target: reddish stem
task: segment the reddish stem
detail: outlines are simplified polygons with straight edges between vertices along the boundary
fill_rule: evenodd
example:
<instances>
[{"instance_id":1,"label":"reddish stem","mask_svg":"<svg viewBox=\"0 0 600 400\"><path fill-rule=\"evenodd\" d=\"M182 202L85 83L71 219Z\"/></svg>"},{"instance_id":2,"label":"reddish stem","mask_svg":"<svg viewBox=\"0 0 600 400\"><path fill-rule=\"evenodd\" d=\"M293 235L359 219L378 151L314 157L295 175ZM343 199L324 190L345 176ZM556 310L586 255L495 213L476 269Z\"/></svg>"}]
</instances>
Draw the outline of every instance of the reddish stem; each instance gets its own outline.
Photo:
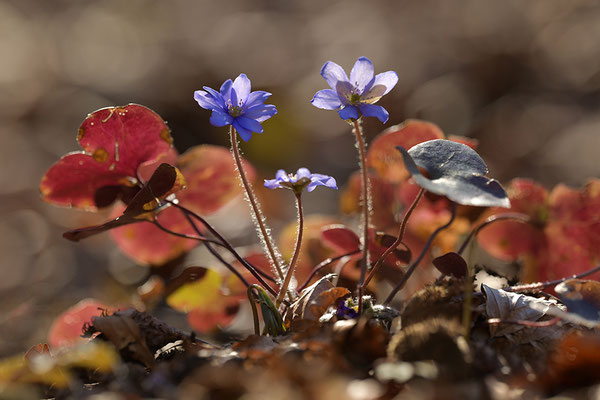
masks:
<instances>
[{"instance_id":1,"label":"reddish stem","mask_svg":"<svg viewBox=\"0 0 600 400\"><path fill-rule=\"evenodd\" d=\"M503 220L507 220L507 219L525 223L529 221L529 216L519 213L504 213L506 214L493 215L489 217L484 221L475 227L470 233L464 241L460 248L457 252L460 256L466 248L470 241L478 234L480 230L497 221Z\"/></svg>"},{"instance_id":2,"label":"reddish stem","mask_svg":"<svg viewBox=\"0 0 600 400\"><path fill-rule=\"evenodd\" d=\"M439 227L432 233L424 247L418 257L408 269L396 287L392 291L387 298L384 303L386 306L393 299L399 290L401 290L424 257L427 251L438 233L450 226L454 220L456 215L456 203L452 202L451 217L449 221L445 224Z\"/></svg>"},{"instance_id":3,"label":"reddish stem","mask_svg":"<svg viewBox=\"0 0 600 400\"><path fill-rule=\"evenodd\" d=\"M398 236L394 243L389 247L385 251L375 264L371 270L364 283L361 289L364 290L368 285L378 268L382 265L385 260L402 242L405 233L408 220L410 216L416 207L418 203L422 197L425 191L422 187L418 194L408 210L407 211L402 221Z\"/></svg>"}]
</instances>

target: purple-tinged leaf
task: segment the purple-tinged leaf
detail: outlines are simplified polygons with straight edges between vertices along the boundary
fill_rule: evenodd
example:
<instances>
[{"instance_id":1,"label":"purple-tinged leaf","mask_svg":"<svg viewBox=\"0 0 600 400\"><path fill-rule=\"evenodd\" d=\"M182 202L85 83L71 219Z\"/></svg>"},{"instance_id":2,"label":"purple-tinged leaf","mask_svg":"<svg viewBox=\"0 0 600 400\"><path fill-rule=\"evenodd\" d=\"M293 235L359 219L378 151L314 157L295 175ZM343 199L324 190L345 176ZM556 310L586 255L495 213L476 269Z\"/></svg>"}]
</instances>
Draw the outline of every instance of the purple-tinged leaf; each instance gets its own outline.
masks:
<instances>
[{"instance_id":1,"label":"purple-tinged leaf","mask_svg":"<svg viewBox=\"0 0 600 400\"><path fill-rule=\"evenodd\" d=\"M467 274L467 264L465 260L458 254L454 252L449 252L432 260L432 262L437 269L444 275L452 275L458 278L464 278Z\"/></svg>"},{"instance_id":2,"label":"purple-tinged leaf","mask_svg":"<svg viewBox=\"0 0 600 400\"><path fill-rule=\"evenodd\" d=\"M396 147L403 155L406 167L419 186L431 192L445 196L459 204L465 205L489 207L494 206L510 208L510 202L502 186L495 180L484 176L488 171L485 163L475 151L466 145L448 140L438 139L418 144L408 151L401 147ZM427 172L427 177L422 174L419 167L423 168Z\"/></svg>"}]
</instances>

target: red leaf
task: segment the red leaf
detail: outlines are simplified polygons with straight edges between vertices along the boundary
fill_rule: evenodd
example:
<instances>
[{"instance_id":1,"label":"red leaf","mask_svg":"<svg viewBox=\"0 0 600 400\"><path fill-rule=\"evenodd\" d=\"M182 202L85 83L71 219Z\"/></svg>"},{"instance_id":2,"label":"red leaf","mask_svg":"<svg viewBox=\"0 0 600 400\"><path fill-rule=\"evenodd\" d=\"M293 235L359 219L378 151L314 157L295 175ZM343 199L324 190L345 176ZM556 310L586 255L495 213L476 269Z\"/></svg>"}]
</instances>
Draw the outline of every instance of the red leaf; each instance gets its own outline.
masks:
<instances>
[{"instance_id":1,"label":"red leaf","mask_svg":"<svg viewBox=\"0 0 600 400\"><path fill-rule=\"evenodd\" d=\"M379 177L388 182L397 183L407 180L410 175L405 167L402 155L394 147L400 146L408 150L415 145L430 140L446 138L440 128L433 124L428 122L417 120L408 120L399 125L393 126L385 130L374 139L369 147L367 155L367 166L374 169L377 173Z\"/></svg>"},{"instance_id":2,"label":"red leaf","mask_svg":"<svg viewBox=\"0 0 600 400\"><path fill-rule=\"evenodd\" d=\"M442 274L447 275L452 275L458 278L463 278L467 275L468 269L466 261L458 254L454 252L450 252L438 257L437 257L432 261L434 265Z\"/></svg>"},{"instance_id":3,"label":"red leaf","mask_svg":"<svg viewBox=\"0 0 600 400\"><path fill-rule=\"evenodd\" d=\"M526 179L515 179L510 182L507 193L511 201L511 211L521 212L530 216L532 223L540 225L543 225L548 217L548 192L544 187L536 182ZM498 211L507 212L507 210L499 208Z\"/></svg>"},{"instance_id":4,"label":"red leaf","mask_svg":"<svg viewBox=\"0 0 600 400\"><path fill-rule=\"evenodd\" d=\"M551 355L548 358L546 371L536 380L537 384L548 393L556 393L572 387L580 388L596 383L600 378L600 335L596 332L574 332L566 335L559 341Z\"/></svg>"},{"instance_id":5,"label":"red leaf","mask_svg":"<svg viewBox=\"0 0 600 400\"><path fill-rule=\"evenodd\" d=\"M322 239L324 245L334 250L337 256L360 250L360 239L356 233L343 225L332 225L322 228ZM399 279L403 274L399 266L410 262L411 253L406 246L401 245L388 255L383 263L382 268L376 276L388 279L395 280ZM369 232L369 253L373 265L383 254L388 247L392 245L396 238L370 229ZM344 276L350 279L358 279L358 268L346 268L344 271ZM362 253L357 253L350 258L355 261L362 259Z\"/></svg>"},{"instance_id":6,"label":"red leaf","mask_svg":"<svg viewBox=\"0 0 600 400\"><path fill-rule=\"evenodd\" d=\"M103 108L89 115L80 126L77 139L84 151L67 154L47 171L40 184L40 190L45 201L62 206L70 206L92 210L97 209L98 205L95 200L96 192L106 186L134 186L137 182L137 169L142 163L154 160L171 149L172 139L168 128L160 116L144 106L132 104L126 106ZM102 202L102 206L108 205Z\"/></svg>"},{"instance_id":7,"label":"red leaf","mask_svg":"<svg viewBox=\"0 0 600 400\"><path fill-rule=\"evenodd\" d=\"M600 261L600 180L593 180L582 190L575 190L562 185L556 186L549 195L540 185L534 182L520 179L512 181L507 191L513 206L512 210L523 212L531 216L533 224L528 225L520 224L510 221L500 221L481 231L479 235L479 243L494 256L509 260L521 259L525 261L523 275L523 281L543 281L565 277L583 272L597 265ZM491 209L490 213L507 211Z\"/></svg>"},{"instance_id":8,"label":"red leaf","mask_svg":"<svg viewBox=\"0 0 600 400\"><path fill-rule=\"evenodd\" d=\"M194 240L178 237L164 232L150 222L143 222L131 224L111 230L111 235L113 239L122 252L138 263L144 265L162 265L168 261L173 259L197 246L201 242ZM159 222L164 226L169 229L176 232L191 235L197 235L183 215L179 210L174 207L169 207L159 213L157 217Z\"/></svg>"},{"instance_id":9,"label":"red leaf","mask_svg":"<svg viewBox=\"0 0 600 400\"><path fill-rule=\"evenodd\" d=\"M122 226L143 221L152 221L161 204L161 200L176 191L180 190L185 187L185 180L179 171L174 167L168 164L163 163L155 170L150 179L137 193L130 202L121 215L112 220L100 225L71 230L64 233L63 237L69 240L76 241Z\"/></svg>"},{"instance_id":10,"label":"red leaf","mask_svg":"<svg viewBox=\"0 0 600 400\"><path fill-rule=\"evenodd\" d=\"M335 250L337 254L343 254L352 252L358 250L360 247L360 239L356 233L343 225L331 225L323 228L321 232L322 234L323 243Z\"/></svg>"},{"instance_id":11,"label":"red leaf","mask_svg":"<svg viewBox=\"0 0 600 400\"><path fill-rule=\"evenodd\" d=\"M222 309L215 310L193 309L187 315L188 324L195 330L199 332L208 332L218 327L228 327L236 316L240 306L239 300L233 299L226 299Z\"/></svg>"},{"instance_id":12,"label":"red leaf","mask_svg":"<svg viewBox=\"0 0 600 400\"><path fill-rule=\"evenodd\" d=\"M341 221L332 217L320 215L309 215L305 217L304 226L303 239L299 258L296 265L295 277L301 284L306 280L315 266L332 254L331 250L323 245L321 232L322 228L333 224L337 224ZM278 241L278 246L283 257L287 260L291 259L295 246L297 235L297 222L292 222L285 227L279 236Z\"/></svg>"},{"instance_id":13,"label":"red leaf","mask_svg":"<svg viewBox=\"0 0 600 400\"><path fill-rule=\"evenodd\" d=\"M191 148L179 157L178 164L188 184L188 189L178 196L183 205L199 214L205 215L214 213L227 203L244 192L230 151L224 147L209 145L201 145ZM250 182L255 179L255 169L244 160L244 168Z\"/></svg>"},{"instance_id":14,"label":"red leaf","mask_svg":"<svg viewBox=\"0 0 600 400\"><path fill-rule=\"evenodd\" d=\"M55 319L50 328L48 335L48 343L53 347L60 347L72 345L84 340L81 336L83 332L83 327L85 323L90 323L92 317L101 315L103 310L109 309L106 305L94 299L88 298L79 302L62 313Z\"/></svg>"},{"instance_id":15,"label":"red leaf","mask_svg":"<svg viewBox=\"0 0 600 400\"><path fill-rule=\"evenodd\" d=\"M447 139L455 142L464 144L470 147L474 150L476 150L480 142L476 139L463 136L455 135L448 135Z\"/></svg>"}]
</instances>

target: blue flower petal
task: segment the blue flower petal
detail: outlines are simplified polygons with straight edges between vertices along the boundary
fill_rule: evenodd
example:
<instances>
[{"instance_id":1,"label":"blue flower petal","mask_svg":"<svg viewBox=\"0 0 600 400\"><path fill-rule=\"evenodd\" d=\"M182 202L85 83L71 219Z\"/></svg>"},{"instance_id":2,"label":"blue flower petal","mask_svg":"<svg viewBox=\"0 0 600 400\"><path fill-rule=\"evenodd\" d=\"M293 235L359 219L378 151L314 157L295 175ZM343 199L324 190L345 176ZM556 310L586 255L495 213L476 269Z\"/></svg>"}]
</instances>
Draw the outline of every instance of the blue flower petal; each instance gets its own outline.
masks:
<instances>
[{"instance_id":1,"label":"blue flower petal","mask_svg":"<svg viewBox=\"0 0 600 400\"><path fill-rule=\"evenodd\" d=\"M364 57L360 57L356 62L353 67L350 74L350 83L356 87L359 91L359 93L362 93L367 84L373 79L374 73L374 68L372 62L368 58Z\"/></svg>"},{"instance_id":2,"label":"blue flower petal","mask_svg":"<svg viewBox=\"0 0 600 400\"><path fill-rule=\"evenodd\" d=\"M280 182L278 179L274 179L268 180L265 179L264 182L264 186L269 189L276 189L282 187L280 186Z\"/></svg>"},{"instance_id":3,"label":"blue flower petal","mask_svg":"<svg viewBox=\"0 0 600 400\"><path fill-rule=\"evenodd\" d=\"M230 103L226 105L229 107L239 106L238 100L238 98L236 90L232 87L230 91Z\"/></svg>"},{"instance_id":4,"label":"blue flower petal","mask_svg":"<svg viewBox=\"0 0 600 400\"><path fill-rule=\"evenodd\" d=\"M271 95L271 93L264 91L256 91L250 93L243 106L243 109L246 110L255 106L263 104Z\"/></svg>"},{"instance_id":5,"label":"blue flower petal","mask_svg":"<svg viewBox=\"0 0 600 400\"><path fill-rule=\"evenodd\" d=\"M367 117L377 117L382 123L386 123L389 118L389 113L381 106L376 105L372 104L362 103L358 105L360 110L361 114Z\"/></svg>"},{"instance_id":6,"label":"blue flower petal","mask_svg":"<svg viewBox=\"0 0 600 400\"><path fill-rule=\"evenodd\" d=\"M282 169L279 169L276 173L276 179L283 181L288 181L288 176L286 172Z\"/></svg>"},{"instance_id":7,"label":"blue flower petal","mask_svg":"<svg viewBox=\"0 0 600 400\"><path fill-rule=\"evenodd\" d=\"M311 102L314 106L321 109L332 110L339 109L342 105L340 100L336 91L331 89L324 89L316 93Z\"/></svg>"},{"instance_id":8,"label":"blue flower petal","mask_svg":"<svg viewBox=\"0 0 600 400\"><path fill-rule=\"evenodd\" d=\"M257 106L250 108L243 113L244 116L255 120L259 122L263 122L278 113L274 105L266 105L262 104Z\"/></svg>"},{"instance_id":9,"label":"blue flower petal","mask_svg":"<svg viewBox=\"0 0 600 400\"><path fill-rule=\"evenodd\" d=\"M239 134L242 139L247 142L251 139L252 133L250 130L248 130L242 126L241 126L237 120L238 119L233 119L232 125L236 130Z\"/></svg>"},{"instance_id":10,"label":"blue flower petal","mask_svg":"<svg viewBox=\"0 0 600 400\"><path fill-rule=\"evenodd\" d=\"M350 104L350 100L355 90L354 86L349 82L347 82L339 81L336 87L336 90L338 97L342 103L342 105L346 105Z\"/></svg>"},{"instance_id":11,"label":"blue flower petal","mask_svg":"<svg viewBox=\"0 0 600 400\"><path fill-rule=\"evenodd\" d=\"M237 95L238 99L242 104L245 103L250 93L251 87L251 83L245 74L242 73L237 77L233 83L233 88Z\"/></svg>"},{"instance_id":12,"label":"blue flower petal","mask_svg":"<svg viewBox=\"0 0 600 400\"><path fill-rule=\"evenodd\" d=\"M307 191L311 192L318 186L325 186L327 187L338 190L336 182L334 178L326 175L318 174L312 174L311 183L307 187Z\"/></svg>"},{"instance_id":13,"label":"blue flower petal","mask_svg":"<svg viewBox=\"0 0 600 400\"><path fill-rule=\"evenodd\" d=\"M345 120L353 118L354 119L358 119L358 111L356 107L349 105L345 106L345 107L338 111L339 116L343 119Z\"/></svg>"},{"instance_id":14,"label":"blue flower petal","mask_svg":"<svg viewBox=\"0 0 600 400\"><path fill-rule=\"evenodd\" d=\"M194 98L200 106L205 109L212 110L222 110L222 108L218 102L214 99L212 95L207 92L203 90L198 90L194 92Z\"/></svg>"},{"instance_id":15,"label":"blue flower petal","mask_svg":"<svg viewBox=\"0 0 600 400\"><path fill-rule=\"evenodd\" d=\"M219 92L209 87L205 86L202 88L207 91L224 111L226 109L223 97Z\"/></svg>"},{"instance_id":16,"label":"blue flower petal","mask_svg":"<svg viewBox=\"0 0 600 400\"><path fill-rule=\"evenodd\" d=\"M388 71L383 73L382 73L375 76L372 82L366 87L362 97L363 100L367 101L376 99L375 102L381 97L386 94L396 85L398 81L398 77L395 71Z\"/></svg>"},{"instance_id":17,"label":"blue flower petal","mask_svg":"<svg viewBox=\"0 0 600 400\"><path fill-rule=\"evenodd\" d=\"M236 120L242 127L252 132L258 133L262 133L263 129L260 123L253 119L249 118L245 116L240 116L236 118Z\"/></svg>"},{"instance_id":18,"label":"blue flower petal","mask_svg":"<svg viewBox=\"0 0 600 400\"><path fill-rule=\"evenodd\" d=\"M332 89L336 90L336 86L339 81L343 81L348 82L348 78L345 72L342 67L331 61L327 61L323 66L321 70L321 76L325 79Z\"/></svg>"},{"instance_id":19,"label":"blue flower petal","mask_svg":"<svg viewBox=\"0 0 600 400\"><path fill-rule=\"evenodd\" d=\"M335 179L327 175L319 174L312 174L308 169L303 167L298 169L295 175L291 177L283 170L278 170L276 174L276 179L265 180L264 186L270 189L283 188L291 189L295 191L299 190L306 189L310 192L314 190L318 186L325 186L333 189L337 189L337 185ZM301 187L294 185L302 178L307 178L311 181L305 187L303 182ZM285 185L281 185L284 183L289 183ZM292 184L290 188L289 182Z\"/></svg>"},{"instance_id":20,"label":"blue flower petal","mask_svg":"<svg viewBox=\"0 0 600 400\"><path fill-rule=\"evenodd\" d=\"M233 122L233 118L228 114L217 110L213 110L213 111L210 118L210 123L214 126L218 127L222 127L227 125L231 125Z\"/></svg>"},{"instance_id":21,"label":"blue flower petal","mask_svg":"<svg viewBox=\"0 0 600 400\"><path fill-rule=\"evenodd\" d=\"M222 85L220 89L220 93L223 98L225 103L226 103L231 100L231 92L233 84L232 80L228 78Z\"/></svg>"},{"instance_id":22,"label":"blue flower petal","mask_svg":"<svg viewBox=\"0 0 600 400\"><path fill-rule=\"evenodd\" d=\"M303 178L310 178L311 176L311 175L310 171L306 168L300 168L297 170L296 177L297 175L297 180Z\"/></svg>"}]
</instances>

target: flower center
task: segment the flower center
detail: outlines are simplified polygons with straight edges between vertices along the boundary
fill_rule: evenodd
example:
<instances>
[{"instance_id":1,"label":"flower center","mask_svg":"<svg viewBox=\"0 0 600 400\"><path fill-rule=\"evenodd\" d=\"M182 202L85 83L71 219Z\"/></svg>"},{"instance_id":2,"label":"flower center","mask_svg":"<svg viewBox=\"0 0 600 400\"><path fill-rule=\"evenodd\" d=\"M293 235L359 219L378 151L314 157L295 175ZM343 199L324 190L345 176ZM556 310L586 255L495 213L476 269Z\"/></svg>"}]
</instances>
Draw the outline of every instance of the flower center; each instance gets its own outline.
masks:
<instances>
[{"instance_id":1,"label":"flower center","mask_svg":"<svg viewBox=\"0 0 600 400\"><path fill-rule=\"evenodd\" d=\"M361 95L355 92L353 92L348 96L348 100L350 104L354 105L358 104L361 100Z\"/></svg>"},{"instance_id":2,"label":"flower center","mask_svg":"<svg viewBox=\"0 0 600 400\"><path fill-rule=\"evenodd\" d=\"M232 100L229 100L226 105L227 105L228 112L232 117L236 117L241 115L242 113L243 101L239 100L239 105L233 105L231 101Z\"/></svg>"}]
</instances>

